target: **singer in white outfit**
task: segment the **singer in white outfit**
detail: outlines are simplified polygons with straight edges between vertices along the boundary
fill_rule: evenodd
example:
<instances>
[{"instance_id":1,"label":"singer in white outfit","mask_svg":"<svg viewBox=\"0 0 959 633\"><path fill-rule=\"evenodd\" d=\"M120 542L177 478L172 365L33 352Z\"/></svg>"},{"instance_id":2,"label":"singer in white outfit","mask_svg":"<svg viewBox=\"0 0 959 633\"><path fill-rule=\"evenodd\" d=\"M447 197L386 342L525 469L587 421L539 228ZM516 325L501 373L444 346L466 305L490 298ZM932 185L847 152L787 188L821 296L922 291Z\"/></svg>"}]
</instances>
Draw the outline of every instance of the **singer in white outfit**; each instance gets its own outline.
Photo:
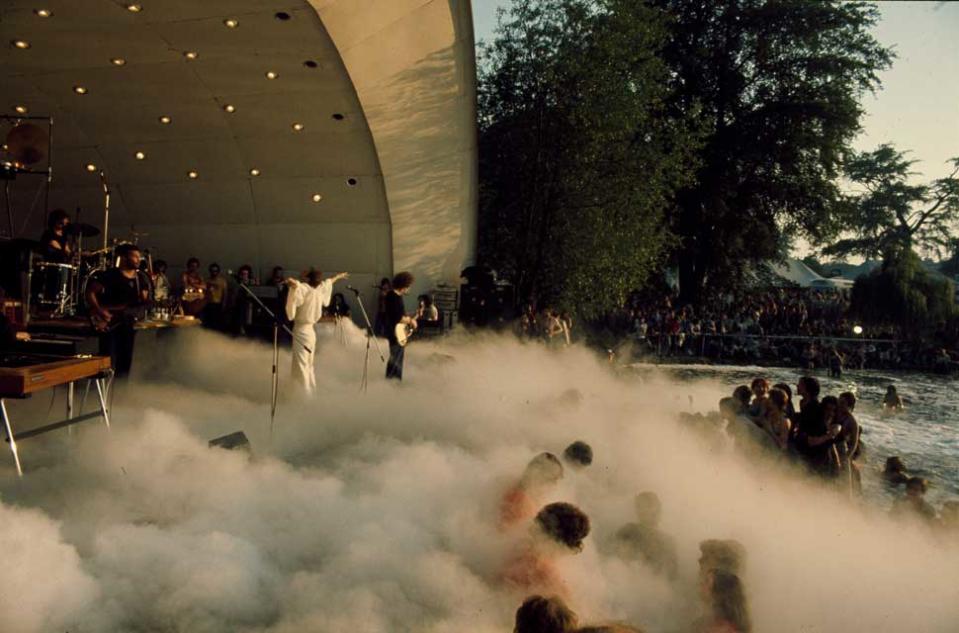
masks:
<instances>
[{"instance_id":1,"label":"singer in white outfit","mask_svg":"<svg viewBox=\"0 0 959 633\"><path fill-rule=\"evenodd\" d=\"M348 278L348 273L341 273L322 281L322 273L312 268L307 274L306 283L290 278L285 280L289 290L285 308L288 319L293 322L293 343L292 376L295 383L301 386L306 393L310 394L314 392L316 384L314 366L314 355L316 340L315 324L321 319L324 307L330 304L333 286L336 281Z\"/></svg>"}]
</instances>

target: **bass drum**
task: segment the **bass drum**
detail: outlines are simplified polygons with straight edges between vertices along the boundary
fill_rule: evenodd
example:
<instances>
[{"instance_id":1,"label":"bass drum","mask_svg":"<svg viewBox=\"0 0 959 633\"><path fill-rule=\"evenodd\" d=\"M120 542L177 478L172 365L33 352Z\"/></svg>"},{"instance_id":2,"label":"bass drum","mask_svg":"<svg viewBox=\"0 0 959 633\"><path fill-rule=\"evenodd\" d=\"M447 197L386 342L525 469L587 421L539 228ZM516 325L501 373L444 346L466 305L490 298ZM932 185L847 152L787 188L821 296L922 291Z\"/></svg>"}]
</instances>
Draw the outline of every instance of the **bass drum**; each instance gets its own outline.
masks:
<instances>
[{"instance_id":1,"label":"bass drum","mask_svg":"<svg viewBox=\"0 0 959 633\"><path fill-rule=\"evenodd\" d=\"M60 315L74 312L76 305L74 290L77 268L69 264L41 261L34 264L31 283L34 303L42 309L49 310Z\"/></svg>"}]
</instances>

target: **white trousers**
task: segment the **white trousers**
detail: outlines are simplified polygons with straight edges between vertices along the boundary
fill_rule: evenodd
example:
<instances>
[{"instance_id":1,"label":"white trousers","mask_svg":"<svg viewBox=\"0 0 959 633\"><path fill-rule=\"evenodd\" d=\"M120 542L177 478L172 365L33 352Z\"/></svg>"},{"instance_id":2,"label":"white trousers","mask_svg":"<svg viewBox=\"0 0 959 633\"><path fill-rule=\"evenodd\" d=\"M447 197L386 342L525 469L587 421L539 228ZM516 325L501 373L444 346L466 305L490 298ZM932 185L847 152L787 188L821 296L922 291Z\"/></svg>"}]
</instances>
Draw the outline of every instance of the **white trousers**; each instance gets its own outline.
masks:
<instances>
[{"instance_id":1,"label":"white trousers","mask_svg":"<svg viewBox=\"0 0 959 633\"><path fill-rule=\"evenodd\" d=\"M312 394L316 386L314 363L314 356L316 341L315 324L295 323L293 329L292 372L293 381L308 394Z\"/></svg>"}]
</instances>

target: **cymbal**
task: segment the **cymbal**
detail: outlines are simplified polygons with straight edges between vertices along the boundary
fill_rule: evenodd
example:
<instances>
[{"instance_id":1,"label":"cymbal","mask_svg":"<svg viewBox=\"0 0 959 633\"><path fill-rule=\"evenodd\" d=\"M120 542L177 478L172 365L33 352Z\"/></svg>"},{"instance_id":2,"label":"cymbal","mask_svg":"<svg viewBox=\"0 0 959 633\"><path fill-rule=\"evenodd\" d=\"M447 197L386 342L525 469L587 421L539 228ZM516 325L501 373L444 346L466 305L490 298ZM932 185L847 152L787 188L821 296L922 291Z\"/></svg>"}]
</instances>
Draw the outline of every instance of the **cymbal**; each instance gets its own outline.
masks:
<instances>
[{"instance_id":1,"label":"cymbal","mask_svg":"<svg viewBox=\"0 0 959 633\"><path fill-rule=\"evenodd\" d=\"M5 142L9 153L15 160L23 165L31 165L43 161L47 155L49 140L48 133L43 129L35 125L27 123L22 123L12 128L6 137Z\"/></svg>"},{"instance_id":2,"label":"cymbal","mask_svg":"<svg viewBox=\"0 0 959 633\"><path fill-rule=\"evenodd\" d=\"M89 224L81 223L72 223L65 227L64 231L72 235L77 235L83 237L94 237L100 234L100 230L96 227Z\"/></svg>"}]
</instances>

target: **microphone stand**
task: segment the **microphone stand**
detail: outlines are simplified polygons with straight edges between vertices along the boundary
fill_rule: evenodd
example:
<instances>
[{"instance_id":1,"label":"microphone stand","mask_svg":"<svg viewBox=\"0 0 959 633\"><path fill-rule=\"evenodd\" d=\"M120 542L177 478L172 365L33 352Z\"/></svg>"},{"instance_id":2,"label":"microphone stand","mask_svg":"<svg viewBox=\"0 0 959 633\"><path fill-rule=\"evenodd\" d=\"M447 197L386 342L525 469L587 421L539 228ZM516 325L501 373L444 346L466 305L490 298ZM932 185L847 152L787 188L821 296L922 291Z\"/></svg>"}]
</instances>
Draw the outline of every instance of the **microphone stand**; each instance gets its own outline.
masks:
<instances>
[{"instance_id":1,"label":"microphone stand","mask_svg":"<svg viewBox=\"0 0 959 633\"><path fill-rule=\"evenodd\" d=\"M104 211L103 234L103 243L102 247L104 252L101 256L101 267L106 269L106 254L108 246L109 223L110 201L111 194L104 170L100 170L99 174L104 194Z\"/></svg>"},{"instance_id":2,"label":"microphone stand","mask_svg":"<svg viewBox=\"0 0 959 633\"><path fill-rule=\"evenodd\" d=\"M270 433L272 438L278 394L278 363L279 357L278 334L281 327L293 338L293 333L286 325L281 323L277 315L266 306L259 297L255 295L249 287L242 283L238 286L243 289L273 320L273 360L272 367L271 400ZM304 346L308 353L312 353L312 350Z\"/></svg>"},{"instance_id":3,"label":"microphone stand","mask_svg":"<svg viewBox=\"0 0 959 633\"><path fill-rule=\"evenodd\" d=\"M364 394L367 390L368 384L368 375L371 346L371 341L376 346L377 352L382 362L386 362L384 355L374 334L373 328L359 292L359 290L347 285L347 289L353 292L358 304L366 326L366 345L364 361L364 366L360 389Z\"/></svg>"}]
</instances>

